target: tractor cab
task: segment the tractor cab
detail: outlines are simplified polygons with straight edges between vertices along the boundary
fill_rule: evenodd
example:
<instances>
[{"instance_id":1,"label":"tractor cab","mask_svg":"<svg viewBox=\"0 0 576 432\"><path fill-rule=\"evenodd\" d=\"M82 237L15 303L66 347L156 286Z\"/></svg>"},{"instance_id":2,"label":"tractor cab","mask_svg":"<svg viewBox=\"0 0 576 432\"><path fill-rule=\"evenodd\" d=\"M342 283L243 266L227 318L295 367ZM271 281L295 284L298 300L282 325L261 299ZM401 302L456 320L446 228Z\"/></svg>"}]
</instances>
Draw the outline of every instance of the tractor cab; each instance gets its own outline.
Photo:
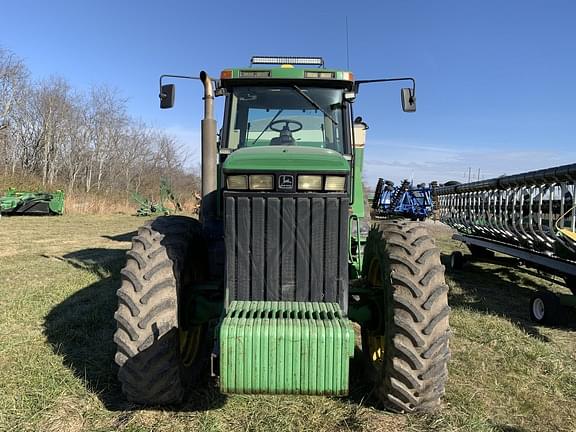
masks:
<instances>
[{"instance_id":1,"label":"tractor cab","mask_svg":"<svg viewBox=\"0 0 576 432\"><path fill-rule=\"evenodd\" d=\"M350 140L344 129L349 126L349 115L344 94L354 89L353 77L350 72L333 71L317 68L324 65L322 60L313 58L272 58L252 57L250 68L240 69L227 69L221 72L219 84L222 91L227 96L225 112L223 148L235 149L247 147L274 145L293 145L332 149L341 153L350 152ZM296 68L293 64L305 64L307 68ZM282 61L292 62L284 64L273 64Z\"/></svg>"}]
</instances>

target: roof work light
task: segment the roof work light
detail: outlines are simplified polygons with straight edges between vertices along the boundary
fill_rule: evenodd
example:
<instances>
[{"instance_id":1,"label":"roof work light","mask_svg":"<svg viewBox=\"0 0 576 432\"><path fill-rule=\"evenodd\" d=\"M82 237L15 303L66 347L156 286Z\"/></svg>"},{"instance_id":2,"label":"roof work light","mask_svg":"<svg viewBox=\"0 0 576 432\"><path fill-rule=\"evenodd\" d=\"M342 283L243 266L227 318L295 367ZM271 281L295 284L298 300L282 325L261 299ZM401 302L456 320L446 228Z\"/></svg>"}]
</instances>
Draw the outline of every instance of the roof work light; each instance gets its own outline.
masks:
<instances>
[{"instance_id":1,"label":"roof work light","mask_svg":"<svg viewBox=\"0 0 576 432\"><path fill-rule=\"evenodd\" d=\"M287 64L298 65L317 66L322 67L324 66L324 62L323 58L319 57L302 57L280 56L253 56L251 59L251 65L260 64L280 64L278 65Z\"/></svg>"}]
</instances>

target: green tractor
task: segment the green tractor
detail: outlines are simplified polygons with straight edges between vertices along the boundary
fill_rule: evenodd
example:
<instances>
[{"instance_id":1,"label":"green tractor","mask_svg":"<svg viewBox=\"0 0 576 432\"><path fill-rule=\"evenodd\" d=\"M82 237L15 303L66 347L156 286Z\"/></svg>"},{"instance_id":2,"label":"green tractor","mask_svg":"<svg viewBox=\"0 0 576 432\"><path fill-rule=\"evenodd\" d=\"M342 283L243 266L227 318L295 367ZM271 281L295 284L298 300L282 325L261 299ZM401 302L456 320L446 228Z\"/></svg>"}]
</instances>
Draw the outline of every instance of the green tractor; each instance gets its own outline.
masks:
<instances>
[{"instance_id":1,"label":"green tractor","mask_svg":"<svg viewBox=\"0 0 576 432\"><path fill-rule=\"evenodd\" d=\"M401 89L403 110L415 111L415 82L410 78L357 81L350 72L326 69L320 58L252 57L251 67L226 69L216 81L202 71L199 78L163 74L160 80L161 109L174 106L175 86L161 83L165 77L199 79L204 87L204 118L202 122L202 200L200 220L179 216L161 216L142 227L133 239L118 294L116 343L119 380L128 399L143 405L179 404L189 387L204 385L212 376L224 394L243 393L345 395L349 392L350 359L357 354L375 385L375 392L387 408L402 412L432 411L439 406L447 377L449 330L447 292L439 251L423 224L403 221L387 221L366 230L362 174L366 124L351 113L360 86L373 82L410 80L413 87ZM223 126L218 133L213 111L214 97L225 97ZM361 329L361 352L356 345L355 329Z\"/></svg>"}]
</instances>

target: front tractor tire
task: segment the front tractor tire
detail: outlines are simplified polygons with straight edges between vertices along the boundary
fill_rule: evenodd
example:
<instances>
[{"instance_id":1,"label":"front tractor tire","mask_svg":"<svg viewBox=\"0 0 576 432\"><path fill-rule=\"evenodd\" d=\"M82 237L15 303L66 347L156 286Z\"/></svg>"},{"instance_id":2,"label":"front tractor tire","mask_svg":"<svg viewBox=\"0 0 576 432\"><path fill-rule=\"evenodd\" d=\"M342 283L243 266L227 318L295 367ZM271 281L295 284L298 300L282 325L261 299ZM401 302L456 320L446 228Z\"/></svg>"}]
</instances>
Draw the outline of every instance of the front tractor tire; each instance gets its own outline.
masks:
<instances>
[{"instance_id":1,"label":"front tractor tire","mask_svg":"<svg viewBox=\"0 0 576 432\"><path fill-rule=\"evenodd\" d=\"M423 224L405 221L389 221L373 227L369 234L365 249L364 276L372 287L381 315L378 320L362 328L363 349L374 367L372 375L376 381L376 391L380 399L388 409L398 412L431 412L440 406L447 378L447 364L450 356L449 345L449 322L448 289L444 277L444 268L440 262L440 252Z\"/></svg>"},{"instance_id":2,"label":"front tractor tire","mask_svg":"<svg viewBox=\"0 0 576 432\"><path fill-rule=\"evenodd\" d=\"M181 337L186 333L182 327L183 305L186 294L184 288L199 278L204 270L202 260L203 239L199 222L193 219L181 216L163 216L149 222L138 230L138 234L132 240L132 248L127 253L127 264L121 272L122 283L117 292L118 306L115 317L118 326L113 338L117 348L115 361L119 368L118 377L128 401L146 405L167 405L182 402L185 386L199 373L200 363L199 358L185 358L185 353L192 350L194 355L198 354L198 347L183 349L187 341ZM196 336L196 345L200 333L198 328L191 330Z\"/></svg>"}]
</instances>

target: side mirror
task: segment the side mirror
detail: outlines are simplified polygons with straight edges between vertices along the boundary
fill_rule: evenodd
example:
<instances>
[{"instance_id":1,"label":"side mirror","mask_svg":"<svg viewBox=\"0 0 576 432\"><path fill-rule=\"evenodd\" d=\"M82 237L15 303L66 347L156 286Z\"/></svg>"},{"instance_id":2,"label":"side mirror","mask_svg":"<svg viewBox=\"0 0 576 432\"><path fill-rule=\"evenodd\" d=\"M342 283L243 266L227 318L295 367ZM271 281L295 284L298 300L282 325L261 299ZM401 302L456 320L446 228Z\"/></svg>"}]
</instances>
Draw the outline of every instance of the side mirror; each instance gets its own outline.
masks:
<instances>
[{"instance_id":1,"label":"side mirror","mask_svg":"<svg viewBox=\"0 0 576 432\"><path fill-rule=\"evenodd\" d=\"M401 91L401 96L402 108L404 112L415 112L416 110L416 104L415 97L412 91L412 89L408 88L402 88Z\"/></svg>"},{"instance_id":2,"label":"side mirror","mask_svg":"<svg viewBox=\"0 0 576 432\"><path fill-rule=\"evenodd\" d=\"M160 101L160 108L163 109L171 108L174 106L175 96L175 84L167 84L161 86L160 95L159 93Z\"/></svg>"}]
</instances>

